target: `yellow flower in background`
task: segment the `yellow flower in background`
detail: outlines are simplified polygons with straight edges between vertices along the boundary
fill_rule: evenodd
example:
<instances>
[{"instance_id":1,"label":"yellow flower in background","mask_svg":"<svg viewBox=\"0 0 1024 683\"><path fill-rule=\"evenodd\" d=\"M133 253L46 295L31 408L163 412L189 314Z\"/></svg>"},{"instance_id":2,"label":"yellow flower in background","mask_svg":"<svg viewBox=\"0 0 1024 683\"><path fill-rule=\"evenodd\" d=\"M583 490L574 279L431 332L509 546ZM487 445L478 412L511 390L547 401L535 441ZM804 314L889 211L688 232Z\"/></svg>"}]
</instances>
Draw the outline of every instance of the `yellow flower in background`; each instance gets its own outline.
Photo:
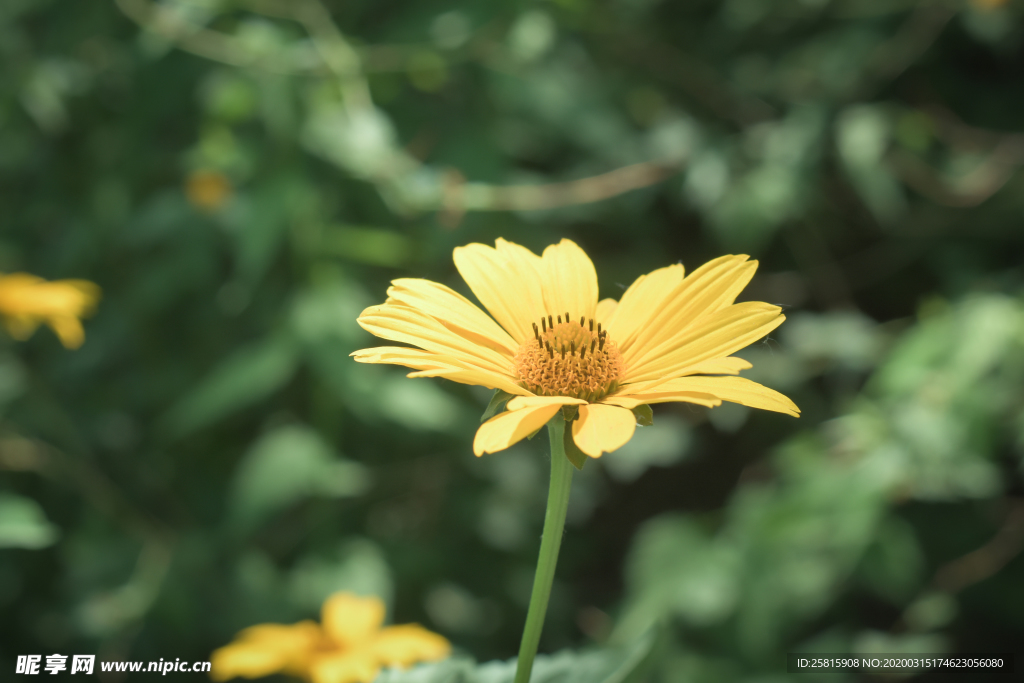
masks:
<instances>
[{"instance_id":1,"label":"yellow flower in background","mask_svg":"<svg viewBox=\"0 0 1024 683\"><path fill-rule=\"evenodd\" d=\"M454 381L502 390L513 395L505 411L480 426L473 443L476 455L504 450L542 427L564 406L578 406L577 418L572 423L572 438L582 452L594 458L623 446L633 435L637 421L631 410L644 404L679 401L714 407L724 401L799 416L799 409L788 397L737 375L751 363L729 355L763 337L784 321L780 307L760 302L733 303L758 266L745 255L721 256L684 277L683 265L671 265L638 278L619 300L598 300L598 279L592 262L575 243L564 239L538 256L522 246L498 238L495 249L479 243L454 249L454 263L464 280L493 318L447 286L421 279L395 279L384 304L367 308L358 318L359 325L376 336L418 347L377 347L354 352L355 361L404 365L416 369L409 377L445 377Z\"/></svg>"},{"instance_id":2,"label":"yellow flower in background","mask_svg":"<svg viewBox=\"0 0 1024 683\"><path fill-rule=\"evenodd\" d=\"M6 329L13 338L21 340L29 339L41 323L45 323L53 329L65 347L73 349L81 346L85 337L80 319L92 314L100 297L100 288L94 283L83 280L68 280L50 281L25 273L15 273L8 275L0 275L0 310Z\"/></svg>"},{"instance_id":3,"label":"yellow flower in background","mask_svg":"<svg viewBox=\"0 0 1024 683\"><path fill-rule=\"evenodd\" d=\"M263 624L244 629L232 643L215 651L212 656L211 678L218 681L225 681L234 677L255 678L281 673L298 677L316 683L371 683L383 667L407 667L416 663L443 659L450 654L451 646L446 639L415 624L382 627L385 614L384 602L374 597L361 597L345 592L332 595L322 606L321 625L309 620L290 625Z\"/></svg>"},{"instance_id":4,"label":"yellow flower in background","mask_svg":"<svg viewBox=\"0 0 1024 683\"><path fill-rule=\"evenodd\" d=\"M232 187L228 178L221 172L210 170L198 170L190 173L186 179L185 188L186 195L190 203L197 208L206 212L212 212L222 207L228 200L232 193Z\"/></svg>"},{"instance_id":5,"label":"yellow flower in background","mask_svg":"<svg viewBox=\"0 0 1024 683\"><path fill-rule=\"evenodd\" d=\"M972 4L982 10L990 10L999 8L1008 3L1007 0L971 0Z\"/></svg>"}]
</instances>

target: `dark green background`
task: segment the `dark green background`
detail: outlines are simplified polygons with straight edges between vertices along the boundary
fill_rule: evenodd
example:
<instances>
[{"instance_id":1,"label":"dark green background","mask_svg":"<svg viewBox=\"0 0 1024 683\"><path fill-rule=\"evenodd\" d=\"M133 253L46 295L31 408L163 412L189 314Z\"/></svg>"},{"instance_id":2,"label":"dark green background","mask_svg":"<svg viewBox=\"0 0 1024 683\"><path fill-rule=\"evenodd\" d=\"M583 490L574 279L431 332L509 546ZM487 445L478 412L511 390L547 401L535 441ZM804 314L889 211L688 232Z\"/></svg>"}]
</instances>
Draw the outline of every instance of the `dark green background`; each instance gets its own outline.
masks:
<instances>
[{"instance_id":1,"label":"dark green background","mask_svg":"<svg viewBox=\"0 0 1024 683\"><path fill-rule=\"evenodd\" d=\"M741 354L755 364L745 375L787 394L804 410L800 420L738 407L656 406L655 425L578 475L542 650L629 641L657 623L662 637L643 679L663 682L782 681L787 652L1017 651L1024 635L1024 505L1020 471L1024 447L1024 180L1022 3L975 0L558 0L547 2L328 1L326 8L363 67L331 74L320 57L345 48L319 23L265 15L273 2L166 0L164 16L148 15L149 2L4 0L0 14L0 271L94 280L105 292L81 350L65 351L47 329L25 343L0 342L0 669L12 672L17 654L94 653L101 659L203 659L248 624L315 617L321 599L338 587L381 594L395 623L419 621L479 660L513 657L525 612L548 480L544 436L499 454L474 459L470 442L489 392L441 380L406 380L399 369L357 365L347 354L378 343L353 322L363 306L383 301L389 279L424 276L468 293L451 263L453 246L503 237L536 250L569 236L593 256L604 296L616 297L643 272L680 260L689 270L722 253L749 253L762 264L743 298L783 305L789 321ZM540 210L460 210L459 183L558 184L642 163L666 179L600 202L574 206L564 185L543 195L561 207ZM189 204L185 180L197 169L222 173L234 189L211 211ZM364 81L375 104L351 105Z\"/></svg>"}]
</instances>

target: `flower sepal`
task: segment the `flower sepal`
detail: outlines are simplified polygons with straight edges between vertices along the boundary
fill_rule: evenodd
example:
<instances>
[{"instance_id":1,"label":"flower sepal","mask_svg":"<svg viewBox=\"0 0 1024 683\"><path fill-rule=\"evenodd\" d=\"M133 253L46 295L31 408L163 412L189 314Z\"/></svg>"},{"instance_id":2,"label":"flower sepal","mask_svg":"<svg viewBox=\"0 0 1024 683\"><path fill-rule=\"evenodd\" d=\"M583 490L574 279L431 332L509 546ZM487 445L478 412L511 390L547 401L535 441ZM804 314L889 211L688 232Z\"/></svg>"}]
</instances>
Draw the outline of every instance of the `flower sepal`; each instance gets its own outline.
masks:
<instances>
[{"instance_id":1,"label":"flower sepal","mask_svg":"<svg viewBox=\"0 0 1024 683\"><path fill-rule=\"evenodd\" d=\"M571 429L565 429L563 439L563 446L566 457L576 469L582 471L584 465L589 458L586 454L581 451L575 443L573 439Z\"/></svg>"},{"instance_id":2,"label":"flower sepal","mask_svg":"<svg viewBox=\"0 0 1024 683\"><path fill-rule=\"evenodd\" d=\"M642 404L631 409L636 418L636 422L638 426L653 426L653 411L649 404Z\"/></svg>"},{"instance_id":3,"label":"flower sepal","mask_svg":"<svg viewBox=\"0 0 1024 683\"><path fill-rule=\"evenodd\" d=\"M514 395L500 389L495 390L479 422L483 423L490 419L504 410L505 405Z\"/></svg>"}]
</instances>

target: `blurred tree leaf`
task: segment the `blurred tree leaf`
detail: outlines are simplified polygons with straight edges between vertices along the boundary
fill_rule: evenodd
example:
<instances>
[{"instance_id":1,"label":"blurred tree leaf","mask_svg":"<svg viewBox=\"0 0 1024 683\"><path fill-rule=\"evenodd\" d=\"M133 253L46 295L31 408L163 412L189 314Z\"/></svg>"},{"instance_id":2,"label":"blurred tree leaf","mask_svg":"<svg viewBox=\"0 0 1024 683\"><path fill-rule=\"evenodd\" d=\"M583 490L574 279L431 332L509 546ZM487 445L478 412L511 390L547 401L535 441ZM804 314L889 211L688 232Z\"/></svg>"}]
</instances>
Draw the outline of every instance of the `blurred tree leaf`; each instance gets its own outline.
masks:
<instances>
[{"instance_id":1,"label":"blurred tree leaf","mask_svg":"<svg viewBox=\"0 0 1024 683\"><path fill-rule=\"evenodd\" d=\"M576 652L566 650L550 655L540 655L535 658L530 679L531 683L623 683L632 679L642 668L654 645L655 638L653 630L626 647L598 649ZM406 670L389 669L381 673L374 683L511 683L515 678L516 660L486 662L478 665L467 659L453 658L441 662L422 665Z\"/></svg>"},{"instance_id":2,"label":"blurred tree leaf","mask_svg":"<svg viewBox=\"0 0 1024 683\"><path fill-rule=\"evenodd\" d=\"M602 459L602 464L612 478L621 482L631 482L636 480L651 467L669 467L687 457L692 442L691 427L683 420L672 414L659 417L658 423L636 431L632 439L619 449Z\"/></svg>"},{"instance_id":3,"label":"blurred tree leaf","mask_svg":"<svg viewBox=\"0 0 1024 683\"><path fill-rule=\"evenodd\" d=\"M395 231L371 227L336 226L324 230L322 248L325 253L336 255L349 260L381 266L396 267L404 265L413 254L411 241L405 236Z\"/></svg>"},{"instance_id":4,"label":"blurred tree leaf","mask_svg":"<svg viewBox=\"0 0 1024 683\"><path fill-rule=\"evenodd\" d=\"M389 377L382 384L377 386L375 394L379 413L400 424L412 429L424 431L451 431L457 428L465 413L464 405L443 389L438 383L423 379L411 381L402 375L388 373Z\"/></svg>"},{"instance_id":5,"label":"blurred tree leaf","mask_svg":"<svg viewBox=\"0 0 1024 683\"><path fill-rule=\"evenodd\" d=\"M298 562L288 576L287 591L289 599L294 605L309 610L317 610L327 597L338 591L347 591L362 595L374 595L390 605L393 600L394 588L391 569L381 549L372 541L356 538L344 542L328 553L307 555Z\"/></svg>"},{"instance_id":6,"label":"blurred tree leaf","mask_svg":"<svg viewBox=\"0 0 1024 683\"><path fill-rule=\"evenodd\" d=\"M924 574L925 561L912 528L907 522L897 517L890 517L881 524L876 535L873 543L866 553L860 568L861 575L874 592L896 604L900 604L912 596Z\"/></svg>"},{"instance_id":7,"label":"blurred tree leaf","mask_svg":"<svg viewBox=\"0 0 1024 683\"><path fill-rule=\"evenodd\" d=\"M286 336L272 336L242 349L227 357L203 380L162 417L160 423L166 433L173 437L181 437L207 426L234 412L258 402L275 392L291 379L298 360L295 345Z\"/></svg>"},{"instance_id":8,"label":"blurred tree leaf","mask_svg":"<svg viewBox=\"0 0 1024 683\"><path fill-rule=\"evenodd\" d=\"M716 624L731 614L739 600L742 564L738 549L726 541L711 538L690 519L673 515L649 521L636 536L626 571L629 582L636 590L617 628L618 637L632 637L650 628L667 615L677 615L696 625Z\"/></svg>"},{"instance_id":9,"label":"blurred tree leaf","mask_svg":"<svg viewBox=\"0 0 1024 683\"><path fill-rule=\"evenodd\" d=\"M41 549L53 544L59 536L59 529L48 521L43 510L34 500L11 493L0 493L0 548Z\"/></svg>"},{"instance_id":10,"label":"blurred tree leaf","mask_svg":"<svg viewBox=\"0 0 1024 683\"><path fill-rule=\"evenodd\" d=\"M333 449L312 429L298 424L276 428L260 437L240 462L233 482L229 499L229 521L239 529L248 530L289 505L310 496L341 497L359 495L369 486L369 476L363 465L338 458Z\"/></svg>"}]
</instances>

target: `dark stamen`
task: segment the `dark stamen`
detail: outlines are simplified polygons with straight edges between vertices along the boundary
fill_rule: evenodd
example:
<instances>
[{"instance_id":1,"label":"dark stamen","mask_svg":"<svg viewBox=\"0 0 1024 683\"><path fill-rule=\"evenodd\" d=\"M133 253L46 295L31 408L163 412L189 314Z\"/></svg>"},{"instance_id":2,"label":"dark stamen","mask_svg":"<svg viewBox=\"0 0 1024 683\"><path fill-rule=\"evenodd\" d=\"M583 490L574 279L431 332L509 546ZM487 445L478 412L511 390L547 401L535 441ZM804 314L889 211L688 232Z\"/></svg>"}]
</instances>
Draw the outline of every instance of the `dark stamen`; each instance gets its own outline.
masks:
<instances>
[{"instance_id":1,"label":"dark stamen","mask_svg":"<svg viewBox=\"0 0 1024 683\"><path fill-rule=\"evenodd\" d=\"M565 319L565 321L568 323L570 321L570 317L568 312L566 312Z\"/></svg>"},{"instance_id":2,"label":"dark stamen","mask_svg":"<svg viewBox=\"0 0 1024 683\"><path fill-rule=\"evenodd\" d=\"M570 346L571 344L571 351L572 355L575 355L576 351L576 345L575 341L571 341Z\"/></svg>"},{"instance_id":3,"label":"dark stamen","mask_svg":"<svg viewBox=\"0 0 1024 683\"><path fill-rule=\"evenodd\" d=\"M539 341L539 334L538 327L535 322L532 325L535 334L535 338L538 338Z\"/></svg>"},{"instance_id":4,"label":"dark stamen","mask_svg":"<svg viewBox=\"0 0 1024 683\"><path fill-rule=\"evenodd\" d=\"M545 341L544 344L545 348L550 352L552 347L551 346L549 342Z\"/></svg>"},{"instance_id":5,"label":"dark stamen","mask_svg":"<svg viewBox=\"0 0 1024 683\"><path fill-rule=\"evenodd\" d=\"M547 315L548 326L553 329L554 325L553 320L551 315Z\"/></svg>"},{"instance_id":6,"label":"dark stamen","mask_svg":"<svg viewBox=\"0 0 1024 683\"><path fill-rule=\"evenodd\" d=\"M605 342L605 336L602 336L598 339L600 339L599 344L599 350L603 350L603 346Z\"/></svg>"},{"instance_id":7,"label":"dark stamen","mask_svg":"<svg viewBox=\"0 0 1024 683\"><path fill-rule=\"evenodd\" d=\"M590 350L592 354L593 353L597 342L596 340L593 340L590 346Z\"/></svg>"},{"instance_id":8,"label":"dark stamen","mask_svg":"<svg viewBox=\"0 0 1024 683\"><path fill-rule=\"evenodd\" d=\"M583 326L584 328L585 320L585 316L581 316L580 324L582 328Z\"/></svg>"},{"instance_id":9,"label":"dark stamen","mask_svg":"<svg viewBox=\"0 0 1024 683\"><path fill-rule=\"evenodd\" d=\"M561 315L558 315L557 318L559 324L561 324L562 320Z\"/></svg>"},{"instance_id":10,"label":"dark stamen","mask_svg":"<svg viewBox=\"0 0 1024 683\"><path fill-rule=\"evenodd\" d=\"M547 323L546 319L542 317L542 324L543 332L546 333L547 329Z\"/></svg>"},{"instance_id":11,"label":"dark stamen","mask_svg":"<svg viewBox=\"0 0 1024 683\"><path fill-rule=\"evenodd\" d=\"M563 360L565 358L566 350L564 346L562 346L561 351L561 356Z\"/></svg>"},{"instance_id":12,"label":"dark stamen","mask_svg":"<svg viewBox=\"0 0 1024 683\"><path fill-rule=\"evenodd\" d=\"M549 354L549 356L552 360L554 357L554 356L552 348L549 346L547 346L547 350Z\"/></svg>"},{"instance_id":13,"label":"dark stamen","mask_svg":"<svg viewBox=\"0 0 1024 683\"><path fill-rule=\"evenodd\" d=\"M594 320L591 318L589 321L589 326L590 332L593 332L594 330Z\"/></svg>"},{"instance_id":14,"label":"dark stamen","mask_svg":"<svg viewBox=\"0 0 1024 683\"><path fill-rule=\"evenodd\" d=\"M601 335L602 329L602 324L600 323L598 323L597 328L598 334Z\"/></svg>"},{"instance_id":15,"label":"dark stamen","mask_svg":"<svg viewBox=\"0 0 1024 683\"><path fill-rule=\"evenodd\" d=\"M583 345L581 349L581 360L585 359L585 354L586 356L587 349L586 345Z\"/></svg>"}]
</instances>

